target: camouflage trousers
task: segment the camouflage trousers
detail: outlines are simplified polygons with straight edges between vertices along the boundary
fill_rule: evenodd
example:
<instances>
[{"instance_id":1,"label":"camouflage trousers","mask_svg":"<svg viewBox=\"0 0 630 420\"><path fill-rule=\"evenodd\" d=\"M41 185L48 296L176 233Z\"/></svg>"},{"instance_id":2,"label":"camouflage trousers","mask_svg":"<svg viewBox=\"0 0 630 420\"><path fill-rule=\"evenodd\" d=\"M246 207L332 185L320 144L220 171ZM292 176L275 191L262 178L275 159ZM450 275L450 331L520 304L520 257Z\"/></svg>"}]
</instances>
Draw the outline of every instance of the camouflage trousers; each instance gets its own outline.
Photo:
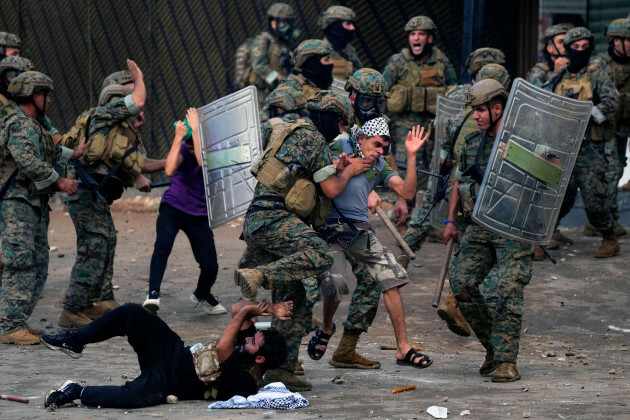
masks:
<instances>
[{"instance_id":1,"label":"camouflage trousers","mask_svg":"<svg viewBox=\"0 0 630 420\"><path fill-rule=\"evenodd\" d=\"M609 141L604 144L604 158L606 162L605 169L605 175L607 186L607 190L608 204L614 220L617 221L619 218L618 193L618 184L623 172L625 161L625 150L623 156L620 156L620 152L619 143L623 143L624 147L627 143L627 139L623 139L614 137Z\"/></svg>"},{"instance_id":2,"label":"camouflage trousers","mask_svg":"<svg viewBox=\"0 0 630 420\"><path fill-rule=\"evenodd\" d=\"M556 224L557 227L561 220L573 207L579 188L587 217L591 224L597 229L604 231L612 231L614 227L614 219L610 207L608 195L608 183L606 175L605 143L599 142L595 143L584 141L579 151L563 201Z\"/></svg>"},{"instance_id":3,"label":"camouflage trousers","mask_svg":"<svg viewBox=\"0 0 630 420\"><path fill-rule=\"evenodd\" d=\"M281 367L293 373L297 361L302 337L310 328L312 306L307 306L305 288L302 281L316 284L316 277L330 268L333 262L328 244L297 216L285 210L264 210L247 213L243 229L243 236L247 244L247 250L238 265L251 265L251 261L263 261L255 267L263 273L270 283L273 302L292 300L294 305L294 314L291 320L283 321L273 318L272 325L283 333L287 341L288 349L288 359ZM250 226L261 226L254 230L250 230Z\"/></svg>"},{"instance_id":4,"label":"camouflage trousers","mask_svg":"<svg viewBox=\"0 0 630 420\"><path fill-rule=\"evenodd\" d=\"M414 126L420 125L427 130L430 129L429 125L435 117L431 114L427 113L418 114L409 112L393 115L390 123L391 145L394 155L397 161L407 162L407 154L405 144L406 138L408 134ZM424 169L429 170L431 167L434 145L434 137L431 132L427 141L420 149L417 153L417 157L416 164ZM427 176L423 174L418 174L418 188L426 188Z\"/></svg>"},{"instance_id":5,"label":"camouflage trousers","mask_svg":"<svg viewBox=\"0 0 630 420\"><path fill-rule=\"evenodd\" d=\"M2 262L4 266L2 289L0 295L0 333L4 335L12 333L20 329L24 328L42 294L47 277L49 258L49 247L47 233L49 222L49 209L47 205L41 208L34 207L24 200L18 199L2 199L0 203L0 230L2 234Z\"/></svg>"},{"instance_id":6,"label":"camouflage trousers","mask_svg":"<svg viewBox=\"0 0 630 420\"><path fill-rule=\"evenodd\" d=\"M327 273L326 278L319 287L324 300L335 301L341 300L341 290L345 284L348 272L346 263L350 262L357 281L357 285L351 300L347 318L343 325L346 330L366 332L372 323L377 312L381 291L386 291L395 287L401 287L409 282L406 270L397 262L394 255L386 251L379 241L368 223L354 224L360 231L356 231L346 224L329 225L320 234L328 238L333 254L333 265Z\"/></svg>"},{"instance_id":7,"label":"camouflage trousers","mask_svg":"<svg viewBox=\"0 0 630 420\"><path fill-rule=\"evenodd\" d=\"M460 310L484 347L493 351L495 361L516 362L518 354L523 311L523 289L531 281L533 255L529 244L513 240L487 230L475 224L470 224L466 230L449 268L449 276L451 287L456 297ZM480 290L480 286L493 267L496 267L496 289L498 298L494 317L489 310L489 306Z\"/></svg>"},{"instance_id":8,"label":"camouflage trousers","mask_svg":"<svg viewBox=\"0 0 630 420\"><path fill-rule=\"evenodd\" d=\"M80 189L76 195L68 199L66 203L76 231L77 256L72 270L67 292L63 305L65 309L77 313L97 301L114 299L112 281L115 250L117 241L115 228L109 207L100 201L93 201L90 190Z\"/></svg>"},{"instance_id":9,"label":"camouflage trousers","mask_svg":"<svg viewBox=\"0 0 630 420\"><path fill-rule=\"evenodd\" d=\"M426 191L420 208L411 221L404 237L405 241L414 252L419 250L426 240L429 230L431 227L429 211L433 212L438 210L438 205L431 211L431 205L433 198L433 194L429 186ZM482 293L487 303L490 308L495 308L498 298L496 288L497 279L496 278L496 269L494 266L483 283L482 289ZM459 215L456 220L459 232L465 232L466 228L471 220ZM455 247L459 247L458 243Z\"/></svg>"}]
</instances>

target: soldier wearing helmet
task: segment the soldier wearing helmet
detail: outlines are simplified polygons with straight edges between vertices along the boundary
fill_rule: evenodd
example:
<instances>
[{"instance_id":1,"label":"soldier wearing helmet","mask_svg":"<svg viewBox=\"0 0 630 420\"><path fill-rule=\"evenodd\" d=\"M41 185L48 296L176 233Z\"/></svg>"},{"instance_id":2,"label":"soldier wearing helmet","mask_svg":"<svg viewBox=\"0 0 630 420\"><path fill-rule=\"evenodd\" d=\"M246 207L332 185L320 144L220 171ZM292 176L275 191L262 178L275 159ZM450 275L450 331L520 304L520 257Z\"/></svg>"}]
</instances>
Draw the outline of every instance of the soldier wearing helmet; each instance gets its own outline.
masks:
<instances>
[{"instance_id":1,"label":"soldier wearing helmet","mask_svg":"<svg viewBox=\"0 0 630 420\"><path fill-rule=\"evenodd\" d=\"M333 264L330 250L325 241L318 237L309 225L321 226L329 212L329 200L341 193L352 176L368 169L362 160L356 160L347 168L348 160L341 156L335 167L331 166L329 143L341 132L341 127L353 118L349 100L333 91L317 91L308 101L309 119L299 119L294 123L285 123L285 129L274 131L265 154L251 169L258 181L253 199L245 217L243 236L247 246L235 274L235 280L245 298L253 298L260 286L271 288L277 301L291 300L294 304L294 314L291 320L274 323L287 339L289 357L285 364L279 368L267 372L266 381L281 381L292 391L308 391L313 387L308 381L297 378L294 373L305 324L310 324L311 315L305 300L304 279L313 279L327 270Z\"/></svg>"},{"instance_id":2,"label":"soldier wearing helmet","mask_svg":"<svg viewBox=\"0 0 630 420\"><path fill-rule=\"evenodd\" d=\"M49 254L47 236L49 217L48 200L55 191L62 191L72 196L78 191L76 182L63 176L62 167L71 159L76 159L81 156L85 148L85 142L81 143L74 152L55 143L45 124L46 110L51 101L51 93L54 89L52 80L44 74L33 71L26 71L13 78L7 90L12 99L18 104L0 135L0 228L2 232L3 298L0 304L0 331L2 344L30 345L39 343L39 338L26 323L42 294L47 275Z\"/></svg>"},{"instance_id":3,"label":"soldier wearing helmet","mask_svg":"<svg viewBox=\"0 0 630 420\"><path fill-rule=\"evenodd\" d=\"M486 350L485 360L479 371L482 376L493 374L491 382L510 382L520 379L520 374L516 365L522 317L523 289L529 283L532 273L532 256L529 244L510 239L486 229L471 220L460 241L459 250L453 258L449 271L450 284L462 314ZM466 217L470 216L498 131L508 94L502 84L492 79L484 79L471 86L468 98L478 130L466 136L464 144L459 152L459 161L456 171L456 177L450 197L448 217L445 221L444 241L456 240L459 227L456 222L457 213L461 211ZM493 267L497 269L498 299L496 310L492 313L479 287Z\"/></svg>"},{"instance_id":4,"label":"soldier wearing helmet","mask_svg":"<svg viewBox=\"0 0 630 420\"><path fill-rule=\"evenodd\" d=\"M251 51L251 63L252 73L248 84L257 86L259 100L261 104L268 93L279 84L282 78L289 76L291 69L291 63L290 54L299 36L299 31L294 26L294 11L290 5L283 3L273 3L267 11L267 29L256 36L252 42Z\"/></svg>"},{"instance_id":5,"label":"soldier wearing helmet","mask_svg":"<svg viewBox=\"0 0 630 420\"><path fill-rule=\"evenodd\" d=\"M465 65L472 81L478 80L477 79L478 72L485 66L489 64L494 64L501 65L505 64L505 54L500 50L495 48L483 47L472 52L468 57ZM453 87L446 92L446 96L451 99L463 102L466 102L466 94L471 85L472 84L461 84Z\"/></svg>"},{"instance_id":6,"label":"soldier wearing helmet","mask_svg":"<svg viewBox=\"0 0 630 420\"><path fill-rule=\"evenodd\" d=\"M616 19L610 23L605 32L605 38L609 45L607 52L598 55L605 60L611 70L613 81L619 94L619 106L615 118L616 127L614 137L608 147L616 146L616 153L619 158L619 165L616 172L611 164L607 171L609 179L609 197L611 205L615 206L617 202L617 186L626 165L626 152L628 145L627 139L630 135L630 18ZM625 190L630 190L630 182L621 187Z\"/></svg>"},{"instance_id":7,"label":"soldier wearing helmet","mask_svg":"<svg viewBox=\"0 0 630 420\"><path fill-rule=\"evenodd\" d=\"M115 72L105 78L97 107L87 110L78 117L74 128L64 136L62 143L72 147L78 138L87 137L91 144L79 162L75 175L85 186L76 195L65 200L76 231L77 239L77 257L73 267L58 324L65 328L80 328L119 305L114 298L112 283L114 258L116 243L116 231L108 204L120 196L124 188L132 186L143 192L150 192L150 180L142 174L164 169L164 160L156 160L146 157L138 129L144 121L143 110L146 99L146 92L142 72L132 60L127 61L128 70ZM127 153L122 163L115 172L111 172L122 156ZM116 147L123 152L104 155L104 150L116 150Z\"/></svg>"},{"instance_id":8,"label":"soldier wearing helmet","mask_svg":"<svg viewBox=\"0 0 630 420\"><path fill-rule=\"evenodd\" d=\"M556 71L560 70L569 61L566 55L564 44L564 40L567 31L574 26L569 23L561 23L548 27L545 31L539 43L539 48L544 60L536 64L528 73L526 78L528 82L532 83L536 86L541 87L548 81L550 76Z\"/></svg>"},{"instance_id":9,"label":"soldier wearing helmet","mask_svg":"<svg viewBox=\"0 0 630 420\"><path fill-rule=\"evenodd\" d=\"M383 71L383 75L390 90L390 97L388 101L388 115L391 119L391 129L393 148L393 155L404 160L405 154L405 137L412 127L418 125L424 126L435 117L437 94L446 92L448 87L456 84L457 80L455 72L449 60L441 50L434 46L437 28L432 20L425 16L416 16L409 20L404 28L408 35L408 44L401 52L390 57ZM418 164L430 167L433 147L431 135L428 144L420 150L421 156L418 157ZM425 179L419 183L421 187L426 183Z\"/></svg>"},{"instance_id":10,"label":"soldier wearing helmet","mask_svg":"<svg viewBox=\"0 0 630 420\"><path fill-rule=\"evenodd\" d=\"M320 26L321 26L326 39L332 46L334 50L332 57L334 65L333 70L333 76L345 81L355 72L363 67L361 62L355 49L350 43L354 35L356 28L356 16L353 10L347 7L337 5L330 7L323 12L319 19Z\"/></svg>"},{"instance_id":11,"label":"soldier wearing helmet","mask_svg":"<svg viewBox=\"0 0 630 420\"><path fill-rule=\"evenodd\" d=\"M20 56L21 42L20 38L16 35L8 32L0 32L0 59L10 56Z\"/></svg>"},{"instance_id":12,"label":"soldier wearing helmet","mask_svg":"<svg viewBox=\"0 0 630 420\"><path fill-rule=\"evenodd\" d=\"M273 129L274 123L282 122L294 122L301 117L305 117L307 113L306 106L306 99L302 92L287 85L284 85L276 89L269 94L265 100L265 107L268 111L268 120L261 123L261 134L264 150L267 146Z\"/></svg>"},{"instance_id":13,"label":"soldier wearing helmet","mask_svg":"<svg viewBox=\"0 0 630 420\"><path fill-rule=\"evenodd\" d=\"M17 56L9 56L0 60L0 130L3 129L7 118L12 113L16 106L15 102L10 99L8 92L9 85L13 78L26 71L32 70L33 67L31 61L25 58Z\"/></svg>"},{"instance_id":14,"label":"soldier wearing helmet","mask_svg":"<svg viewBox=\"0 0 630 420\"><path fill-rule=\"evenodd\" d=\"M568 30L564 40L565 51L570 61L568 65L552 75L549 81L544 88L560 95L575 99L594 102L590 120L587 127L557 221L557 224L572 208L579 187L588 220L596 230L600 230L603 237L602 244L595 254L595 258L607 258L618 254L620 249L615 229L618 212L605 197L603 193L609 190L609 183L606 176L606 167L611 166L618 171L619 160L615 153L610 153L617 148L606 146L614 138L615 116L618 106L619 98L613 81L609 75L602 59L598 57L590 57L594 47L592 34L586 27L576 27ZM557 229L548 248L558 248L560 242L573 243L570 239L562 235Z\"/></svg>"}]
</instances>

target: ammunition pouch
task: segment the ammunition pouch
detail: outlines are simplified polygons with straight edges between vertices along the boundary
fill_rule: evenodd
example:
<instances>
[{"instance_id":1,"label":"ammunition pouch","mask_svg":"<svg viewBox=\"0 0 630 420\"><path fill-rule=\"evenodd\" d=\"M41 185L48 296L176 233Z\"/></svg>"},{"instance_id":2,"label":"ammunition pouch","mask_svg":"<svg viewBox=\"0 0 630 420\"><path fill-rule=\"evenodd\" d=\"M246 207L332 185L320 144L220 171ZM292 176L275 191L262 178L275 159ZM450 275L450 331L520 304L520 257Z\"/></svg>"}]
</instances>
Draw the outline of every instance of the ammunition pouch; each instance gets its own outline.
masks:
<instances>
[{"instance_id":1,"label":"ammunition pouch","mask_svg":"<svg viewBox=\"0 0 630 420\"><path fill-rule=\"evenodd\" d=\"M594 142L607 142L611 140L614 136L615 128L616 126L614 120L609 119L600 124L592 123L589 133L590 133L590 139Z\"/></svg>"},{"instance_id":2,"label":"ammunition pouch","mask_svg":"<svg viewBox=\"0 0 630 420\"><path fill-rule=\"evenodd\" d=\"M478 195L480 189L479 184L475 183L461 183L458 187L458 193L460 201L460 209L464 217L469 218L471 217L475 204L476 199Z\"/></svg>"},{"instance_id":3,"label":"ammunition pouch","mask_svg":"<svg viewBox=\"0 0 630 420\"><path fill-rule=\"evenodd\" d=\"M619 92L619 105L616 117L616 121L625 120L630 120L630 92Z\"/></svg>"},{"instance_id":4,"label":"ammunition pouch","mask_svg":"<svg viewBox=\"0 0 630 420\"><path fill-rule=\"evenodd\" d=\"M197 376L203 382L207 384L216 381L219 377L221 372L216 349L216 341L202 346L193 352L193 362Z\"/></svg>"}]
</instances>

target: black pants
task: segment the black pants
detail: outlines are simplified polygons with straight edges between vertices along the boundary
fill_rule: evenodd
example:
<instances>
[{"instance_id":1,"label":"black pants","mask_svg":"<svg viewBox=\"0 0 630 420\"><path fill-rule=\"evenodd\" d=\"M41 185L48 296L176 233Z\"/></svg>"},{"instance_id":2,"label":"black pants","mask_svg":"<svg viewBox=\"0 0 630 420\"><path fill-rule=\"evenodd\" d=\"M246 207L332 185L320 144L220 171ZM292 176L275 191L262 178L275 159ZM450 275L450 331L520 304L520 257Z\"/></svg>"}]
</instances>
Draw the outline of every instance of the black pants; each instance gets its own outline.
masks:
<instances>
[{"instance_id":1,"label":"black pants","mask_svg":"<svg viewBox=\"0 0 630 420\"><path fill-rule=\"evenodd\" d=\"M141 372L140 376L122 386L89 386L84 388L81 397L82 404L89 406L97 406L115 408L138 408L166 403L167 395L176 395L180 400L193 399L202 399L206 388L196 375L190 351L177 334L170 329L159 317L137 304L128 303L115 309L79 330L73 339L80 344L87 344L100 342L116 336L127 336L129 343L137 354Z\"/></svg>"},{"instance_id":2,"label":"black pants","mask_svg":"<svg viewBox=\"0 0 630 420\"><path fill-rule=\"evenodd\" d=\"M160 289L166 267L177 234L181 229L189 239L194 257L199 265L201 271L198 280L195 295L199 298L205 298L210 292L212 286L216 280L218 272L217 255L212 231L209 227L207 216L193 216L179 210L167 203L161 203L156 224L156 240L150 266L149 290Z\"/></svg>"}]
</instances>

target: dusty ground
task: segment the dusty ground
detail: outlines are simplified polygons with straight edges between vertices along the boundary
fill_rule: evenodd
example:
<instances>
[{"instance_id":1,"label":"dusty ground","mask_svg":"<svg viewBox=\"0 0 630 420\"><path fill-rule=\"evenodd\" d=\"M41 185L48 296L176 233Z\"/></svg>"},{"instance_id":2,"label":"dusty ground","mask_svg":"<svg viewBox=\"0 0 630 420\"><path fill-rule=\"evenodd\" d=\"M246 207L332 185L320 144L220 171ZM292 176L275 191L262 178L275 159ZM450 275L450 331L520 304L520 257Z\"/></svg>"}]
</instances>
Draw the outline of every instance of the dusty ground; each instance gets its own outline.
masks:
<instances>
[{"instance_id":1,"label":"dusty ground","mask_svg":"<svg viewBox=\"0 0 630 420\"><path fill-rule=\"evenodd\" d=\"M533 280L526 289L525 310L519 365L523 379L511 384L494 384L477 373L485 354L476 339L458 337L449 332L431 307L431 301L444 250L443 244L427 243L410 268L412 283L403 289L409 339L424 348L435 361L429 369L421 370L396 366L394 352L378 350L381 344L394 345L391 323L382 304L373 327L360 340L359 351L382 362L382 369L374 371L341 370L327 364L341 334L334 336L328 353L318 362L310 360L303 351L306 376L313 384L313 391L302 394L310 401L310 407L290 412L267 413L266 418L409 418L428 419L427 408L433 405L447 407L449 418L457 417L466 409L474 419L532 418L552 419L630 418L630 366L629 361L630 335L628 271L630 240L625 237L621 240L622 254L614 259L595 260L592 255L600 241L582 236L576 228L567 231L576 241L572 247L553 252L559 260L556 266L547 261L536 263ZM120 338L87 347L82 358L75 360L39 345L27 347L0 345L0 393L31 398L28 405L0 400L0 419L30 418L187 418L262 418L267 410L207 410L207 404L199 400L134 410L65 408L50 413L43 408L43 398L47 391L62 384L67 379L79 380L91 385L124 383L126 377L138 376L137 360L126 340ZM191 306L189 298L196 281L197 269L185 237L180 235L170 259L162 289L162 307L160 315L183 338L194 343L218 334L228 322L228 315L208 316ZM146 295L156 213L115 212L114 217L119 234L114 283L118 302L142 302ZM69 215L59 208L51 213L50 242L51 247L50 272L43 299L39 302L30 323L51 333L61 331L56 323L61 309L60 296L67 284L75 253L75 235ZM235 221L214 231L222 268L214 291L227 307L241 296L232 280L232 272L245 245L238 240L241 221ZM393 239L376 217L374 223L384 244L393 247ZM393 395L390 389L415 384L416 390ZM341 306L335 321L340 325L347 310L347 297ZM346 381L340 385L331 384L331 379L340 373ZM321 313L321 303L317 303L316 312Z\"/></svg>"}]
</instances>

